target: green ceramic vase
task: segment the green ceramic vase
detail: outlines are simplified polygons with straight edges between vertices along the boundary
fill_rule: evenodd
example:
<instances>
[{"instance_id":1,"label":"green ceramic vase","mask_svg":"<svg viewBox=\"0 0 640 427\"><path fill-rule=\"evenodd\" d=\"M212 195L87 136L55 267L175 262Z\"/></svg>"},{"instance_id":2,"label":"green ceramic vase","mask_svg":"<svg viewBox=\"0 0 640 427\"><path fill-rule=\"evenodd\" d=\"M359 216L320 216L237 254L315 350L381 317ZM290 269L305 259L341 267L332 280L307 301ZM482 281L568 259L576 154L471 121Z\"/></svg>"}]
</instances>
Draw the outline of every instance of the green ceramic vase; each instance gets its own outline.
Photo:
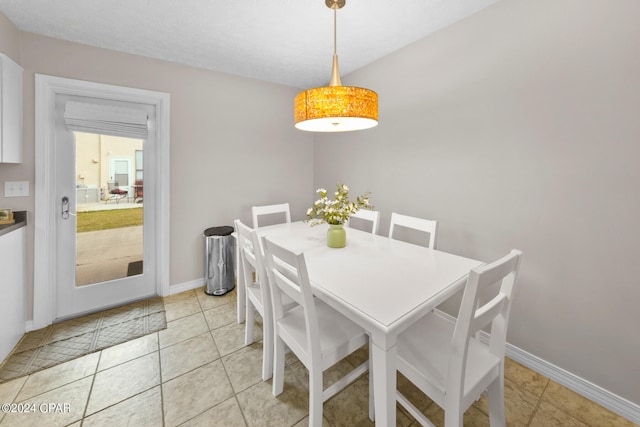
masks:
<instances>
[{"instance_id":1,"label":"green ceramic vase","mask_svg":"<svg viewBox=\"0 0 640 427\"><path fill-rule=\"evenodd\" d=\"M346 232L342 224L334 225L329 224L329 228L327 231L327 246L333 248L340 248L345 247L346 243Z\"/></svg>"}]
</instances>

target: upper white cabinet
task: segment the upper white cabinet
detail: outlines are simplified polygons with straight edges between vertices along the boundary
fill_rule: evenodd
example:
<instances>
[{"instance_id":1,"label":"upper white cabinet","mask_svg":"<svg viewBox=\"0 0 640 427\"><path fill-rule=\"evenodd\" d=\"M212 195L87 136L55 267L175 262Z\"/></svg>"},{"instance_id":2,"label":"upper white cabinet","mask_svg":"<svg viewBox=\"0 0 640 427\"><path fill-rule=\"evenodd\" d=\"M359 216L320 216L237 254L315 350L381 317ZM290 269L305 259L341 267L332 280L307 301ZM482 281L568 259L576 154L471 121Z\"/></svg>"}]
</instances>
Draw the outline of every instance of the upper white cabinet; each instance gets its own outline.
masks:
<instances>
[{"instance_id":1,"label":"upper white cabinet","mask_svg":"<svg viewBox=\"0 0 640 427\"><path fill-rule=\"evenodd\" d=\"M23 158L23 127L22 123L23 117L23 68L17 64L4 54L0 53L0 159L0 163L21 163Z\"/></svg>"}]
</instances>

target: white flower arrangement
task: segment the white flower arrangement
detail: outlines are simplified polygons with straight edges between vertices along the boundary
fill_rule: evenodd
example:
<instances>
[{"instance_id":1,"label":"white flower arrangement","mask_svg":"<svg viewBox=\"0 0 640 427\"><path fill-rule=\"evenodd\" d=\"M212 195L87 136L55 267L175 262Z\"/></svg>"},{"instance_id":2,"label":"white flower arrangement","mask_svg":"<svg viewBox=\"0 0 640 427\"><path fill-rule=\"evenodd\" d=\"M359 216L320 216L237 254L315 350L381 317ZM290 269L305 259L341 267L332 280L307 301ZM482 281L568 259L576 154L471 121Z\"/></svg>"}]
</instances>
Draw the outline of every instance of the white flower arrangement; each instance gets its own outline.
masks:
<instances>
[{"instance_id":1,"label":"white flower arrangement","mask_svg":"<svg viewBox=\"0 0 640 427\"><path fill-rule=\"evenodd\" d=\"M357 197L355 202L349 200L349 188L345 185L338 182L334 200L327 199L327 189L321 188L316 191L320 196L320 199L316 200L311 208L307 210L308 221L312 226L324 223L335 225L343 224L355 213L361 209L373 209L369 201L370 192L367 192L362 195Z\"/></svg>"}]
</instances>

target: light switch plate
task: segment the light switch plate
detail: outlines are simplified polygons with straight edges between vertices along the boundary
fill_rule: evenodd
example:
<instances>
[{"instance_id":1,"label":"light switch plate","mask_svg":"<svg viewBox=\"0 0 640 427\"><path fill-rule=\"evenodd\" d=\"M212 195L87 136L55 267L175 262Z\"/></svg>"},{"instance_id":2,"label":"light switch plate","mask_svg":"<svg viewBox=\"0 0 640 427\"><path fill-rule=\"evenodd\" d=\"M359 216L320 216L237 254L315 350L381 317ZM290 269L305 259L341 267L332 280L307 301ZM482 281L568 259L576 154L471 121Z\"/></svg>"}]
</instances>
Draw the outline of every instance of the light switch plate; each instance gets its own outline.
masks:
<instances>
[{"instance_id":1,"label":"light switch plate","mask_svg":"<svg viewBox=\"0 0 640 427\"><path fill-rule=\"evenodd\" d=\"M29 196L29 181L6 181L4 184L4 197L25 197Z\"/></svg>"}]
</instances>

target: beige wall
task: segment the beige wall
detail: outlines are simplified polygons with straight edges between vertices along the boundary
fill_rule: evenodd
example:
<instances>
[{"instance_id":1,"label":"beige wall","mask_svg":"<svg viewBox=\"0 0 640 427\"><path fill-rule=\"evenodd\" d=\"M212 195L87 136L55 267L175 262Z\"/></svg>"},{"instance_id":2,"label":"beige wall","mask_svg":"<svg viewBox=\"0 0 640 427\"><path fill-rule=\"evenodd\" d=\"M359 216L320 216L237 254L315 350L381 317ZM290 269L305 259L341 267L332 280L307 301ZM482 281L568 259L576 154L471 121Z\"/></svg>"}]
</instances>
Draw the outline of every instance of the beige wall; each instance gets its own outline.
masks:
<instances>
[{"instance_id":1,"label":"beige wall","mask_svg":"<svg viewBox=\"0 0 640 427\"><path fill-rule=\"evenodd\" d=\"M640 3L635 0L596 1L571 0L503 1L447 29L426 38L343 79L344 83L364 86L376 90L380 99L380 126L360 133L316 137L314 145L315 186L329 186L339 178L357 193L372 190L372 203L382 211L381 233L387 233L391 211L440 220L439 249L490 261L516 247L525 253L508 339L514 345L640 405L639 368L640 282L635 268L640 256L640 79L639 25Z\"/></svg>"},{"instance_id":2,"label":"beige wall","mask_svg":"<svg viewBox=\"0 0 640 427\"><path fill-rule=\"evenodd\" d=\"M84 185L100 187L101 165L102 167L100 147L101 135L84 133L76 133L76 184L80 186Z\"/></svg>"},{"instance_id":3,"label":"beige wall","mask_svg":"<svg viewBox=\"0 0 640 427\"><path fill-rule=\"evenodd\" d=\"M20 43L20 33L16 27L0 12L0 51L8 56L17 63L21 64Z\"/></svg>"},{"instance_id":4,"label":"beige wall","mask_svg":"<svg viewBox=\"0 0 640 427\"><path fill-rule=\"evenodd\" d=\"M38 73L170 93L171 98L171 187L165 190L171 194L170 283L174 285L192 281L204 277L203 229L218 225L231 225L236 217L250 224L250 207L255 204L290 202L293 219L301 219L312 200L312 136L295 130L292 125L293 99L297 91L292 88L120 53L26 33L20 33L21 52L25 83L24 102L24 163L17 165L0 164L0 182L11 180L28 180L31 184L31 197L6 199L0 193L0 206L29 211L28 243L28 314L32 312L33 290L33 246L35 158L34 147L34 74ZM8 21L0 19L0 35L11 29Z\"/></svg>"}]
</instances>

